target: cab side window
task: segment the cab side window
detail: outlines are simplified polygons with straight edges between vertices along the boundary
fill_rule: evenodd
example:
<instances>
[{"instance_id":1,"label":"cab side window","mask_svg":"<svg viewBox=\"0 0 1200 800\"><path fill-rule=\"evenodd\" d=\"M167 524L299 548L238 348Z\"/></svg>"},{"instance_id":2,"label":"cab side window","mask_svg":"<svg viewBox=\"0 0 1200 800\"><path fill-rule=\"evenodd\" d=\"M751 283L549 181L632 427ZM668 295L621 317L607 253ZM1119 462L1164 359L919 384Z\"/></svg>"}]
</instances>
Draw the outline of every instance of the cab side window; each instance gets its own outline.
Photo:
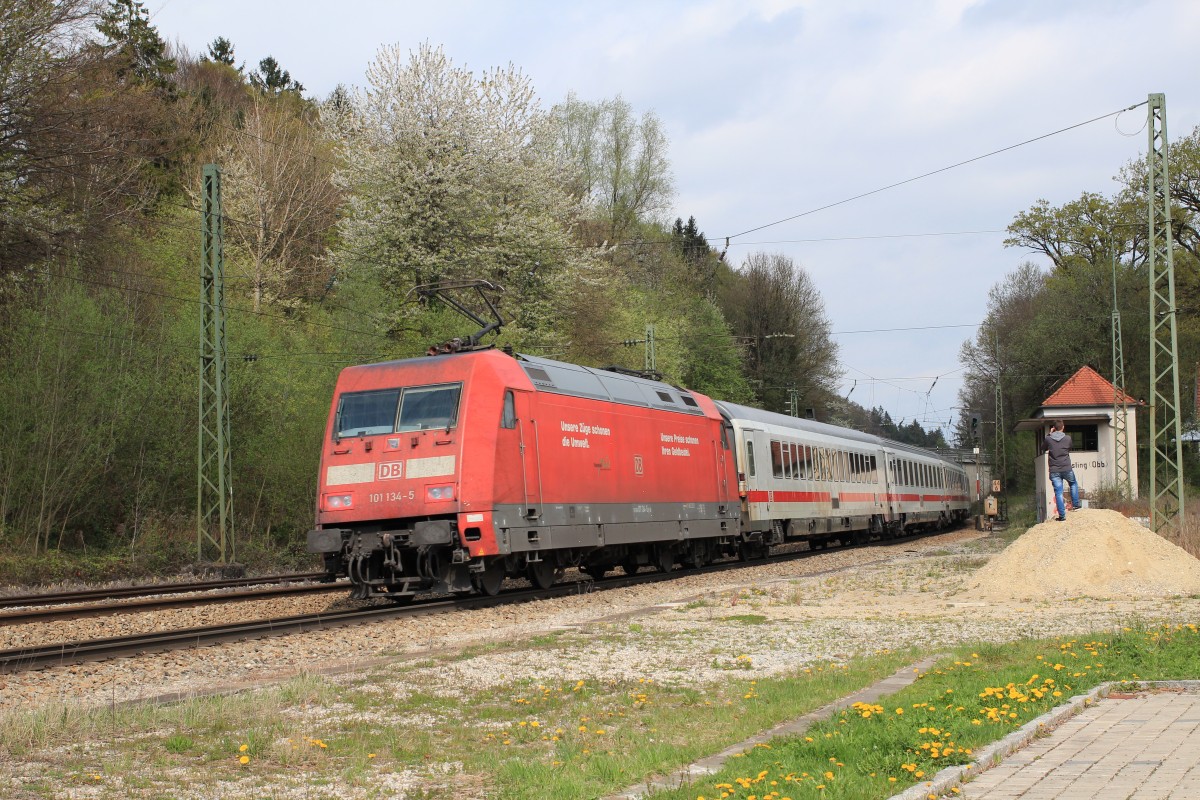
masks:
<instances>
[{"instance_id":1,"label":"cab side window","mask_svg":"<svg viewBox=\"0 0 1200 800\"><path fill-rule=\"evenodd\" d=\"M517 420L515 410L514 396L512 390L506 390L504 397L501 425L501 428L508 429L515 429Z\"/></svg>"}]
</instances>

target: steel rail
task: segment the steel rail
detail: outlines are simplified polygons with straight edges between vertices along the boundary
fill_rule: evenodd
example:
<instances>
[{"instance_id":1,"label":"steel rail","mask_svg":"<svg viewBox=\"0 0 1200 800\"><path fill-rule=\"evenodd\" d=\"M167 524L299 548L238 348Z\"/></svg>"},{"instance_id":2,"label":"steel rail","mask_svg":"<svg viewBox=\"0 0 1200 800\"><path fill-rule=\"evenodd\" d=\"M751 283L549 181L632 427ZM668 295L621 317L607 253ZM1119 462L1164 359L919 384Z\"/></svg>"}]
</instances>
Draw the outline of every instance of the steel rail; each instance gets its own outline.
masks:
<instances>
[{"instance_id":1,"label":"steel rail","mask_svg":"<svg viewBox=\"0 0 1200 800\"><path fill-rule=\"evenodd\" d=\"M325 572L304 573L183 583L157 584L99 589L0 597L0 608L53 605L98 600L204 591L236 587L321 579Z\"/></svg>"},{"instance_id":2,"label":"steel rail","mask_svg":"<svg viewBox=\"0 0 1200 800\"><path fill-rule=\"evenodd\" d=\"M184 597L174 596L134 599L118 603L88 603L63 606L47 606L0 612L0 625L50 620L64 620L174 608L181 608L207 604L240 601L303 594L346 591L347 583L300 583L229 592L201 594Z\"/></svg>"}]
</instances>

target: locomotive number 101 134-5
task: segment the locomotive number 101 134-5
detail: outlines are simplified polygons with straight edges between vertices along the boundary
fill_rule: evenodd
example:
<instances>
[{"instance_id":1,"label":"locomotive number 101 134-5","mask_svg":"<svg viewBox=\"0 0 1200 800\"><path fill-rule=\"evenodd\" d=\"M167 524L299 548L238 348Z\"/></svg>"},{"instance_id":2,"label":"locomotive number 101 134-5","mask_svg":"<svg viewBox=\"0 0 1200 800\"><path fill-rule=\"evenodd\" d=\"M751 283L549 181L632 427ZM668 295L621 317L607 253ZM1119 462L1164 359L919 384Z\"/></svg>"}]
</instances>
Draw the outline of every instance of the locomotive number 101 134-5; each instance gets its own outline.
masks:
<instances>
[{"instance_id":1,"label":"locomotive number 101 134-5","mask_svg":"<svg viewBox=\"0 0 1200 800\"><path fill-rule=\"evenodd\" d=\"M410 490L407 492L395 492L371 493L368 498L370 503L411 501L415 499L415 490Z\"/></svg>"}]
</instances>

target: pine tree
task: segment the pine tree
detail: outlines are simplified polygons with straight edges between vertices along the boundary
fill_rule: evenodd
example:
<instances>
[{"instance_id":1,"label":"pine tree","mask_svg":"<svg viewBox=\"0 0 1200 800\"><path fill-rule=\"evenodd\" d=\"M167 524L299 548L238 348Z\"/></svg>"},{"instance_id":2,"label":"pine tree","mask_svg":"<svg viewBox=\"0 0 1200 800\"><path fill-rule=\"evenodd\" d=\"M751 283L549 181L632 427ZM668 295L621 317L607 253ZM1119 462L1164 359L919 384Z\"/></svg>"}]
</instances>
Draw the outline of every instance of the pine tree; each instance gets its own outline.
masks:
<instances>
[{"instance_id":1,"label":"pine tree","mask_svg":"<svg viewBox=\"0 0 1200 800\"><path fill-rule=\"evenodd\" d=\"M202 60L224 64L233 68L235 61L234 46L229 40L223 37L218 37L208 46L208 54ZM242 72L244 66L236 68L238 72Z\"/></svg>"},{"instance_id":2,"label":"pine tree","mask_svg":"<svg viewBox=\"0 0 1200 800\"><path fill-rule=\"evenodd\" d=\"M290 91L298 94L304 90L304 86L297 81L293 80L289 72L281 67L277 60L269 55L259 62L259 69L250 73L250 81L253 86L263 92L275 95Z\"/></svg>"},{"instance_id":3,"label":"pine tree","mask_svg":"<svg viewBox=\"0 0 1200 800\"><path fill-rule=\"evenodd\" d=\"M120 65L117 70L118 77L131 82L149 84L168 90L172 88L171 76L176 70L175 61L166 54L166 45L150 22L148 13L141 0L110 0L110 6L102 15L96 27L108 40L106 47L112 55L125 63Z\"/></svg>"}]
</instances>

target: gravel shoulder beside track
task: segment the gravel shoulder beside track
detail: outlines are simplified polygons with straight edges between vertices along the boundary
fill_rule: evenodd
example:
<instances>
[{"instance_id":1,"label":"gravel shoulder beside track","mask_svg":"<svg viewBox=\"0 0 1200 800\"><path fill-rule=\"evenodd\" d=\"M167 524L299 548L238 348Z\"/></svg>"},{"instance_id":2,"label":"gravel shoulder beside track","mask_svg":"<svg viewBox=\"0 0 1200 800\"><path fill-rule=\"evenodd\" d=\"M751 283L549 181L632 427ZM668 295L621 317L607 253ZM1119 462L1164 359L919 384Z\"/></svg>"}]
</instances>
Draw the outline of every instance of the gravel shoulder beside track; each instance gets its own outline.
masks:
<instances>
[{"instance_id":1,"label":"gravel shoulder beside track","mask_svg":"<svg viewBox=\"0 0 1200 800\"><path fill-rule=\"evenodd\" d=\"M1001 543L969 530L888 545L824 553L808 559L519 605L383 622L319 632L0 676L0 712L62 702L99 706L171 695L184 696L247 687L310 672L354 673L392 659L417 659L457 652L468 646L509 644L546 631L566 630L551 656L541 650L500 647L437 667L437 682L474 686L498 684L519 675L543 681L630 677L702 684L728 675L729 662L741 655L755 675L774 674L817 663L916 644L937 647L970 640L1005 641L1024 636L1049 636L1116 627L1135 621L1195 621L1200 615L1200 600L1183 598L1158 600L1070 599L1032 603L980 601L954 593ZM232 604L69 623L107 625L107 635L120 635L150 624L165 627L228 621L233 614L300 613L346 602L335 595ZM398 672L398 694L431 679L421 667ZM750 614L766 617L766 624L745 625L732 618ZM633 616L646 635L623 637Z\"/></svg>"}]
</instances>

